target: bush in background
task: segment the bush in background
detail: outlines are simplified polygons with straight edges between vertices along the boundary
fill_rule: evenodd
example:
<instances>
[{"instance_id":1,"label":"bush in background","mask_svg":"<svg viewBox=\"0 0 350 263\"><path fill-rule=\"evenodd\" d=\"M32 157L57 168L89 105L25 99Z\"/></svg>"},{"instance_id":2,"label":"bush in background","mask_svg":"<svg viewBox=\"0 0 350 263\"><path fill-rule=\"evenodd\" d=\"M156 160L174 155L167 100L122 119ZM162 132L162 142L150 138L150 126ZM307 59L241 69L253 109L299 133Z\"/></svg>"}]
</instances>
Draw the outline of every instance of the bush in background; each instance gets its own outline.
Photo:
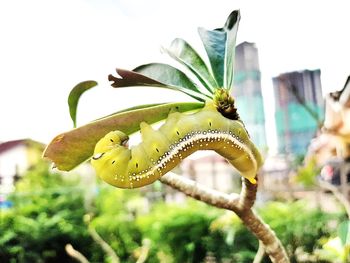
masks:
<instances>
[{"instance_id":1,"label":"bush in background","mask_svg":"<svg viewBox=\"0 0 350 263\"><path fill-rule=\"evenodd\" d=\"M9 198L13 203L13 207L9 209L1 211L2 217L0 228L0 262L70 262L71 260L66 253L64 247L68 243L72 243L72 245L90 255L89 248L92 241L87 232L82 219L85 212L83 202L83 190L76 186L77 178L66 180L59 174L50 172L47 164L42 162L28 171L20 181L16 184L16 192Z\"/></svg>"},{"instance_id":2,"label":"bush in background","mask_svg":"<svg viewBox=\"0 0 350 263\"><path fill-rule=\"evenodd\" d=\"M258 247L258 242L235 215L216 208L210 207L197 201L189 200L181 204L171 204L159 202L150 205L138 190L120 190L104 184L98 187L95 196L87 203L85 185L80 186L79 177L71 174L67 177L52 172L44 161L28 171L17 184L15 193L11 197L14 207L1 211L0 232L0 262L75 262L65 252L64 247L69 242L92 262L109 262L109 258L89 234L87 225L83 218L88 214L93 215L90 225L114 250L122 262L136 262L143 240L148 239L152 242L146 262L202 262L208 256L215 257L218 262L231 262L244 263L252 262ZM296 262L295 251L299 248L310 253L322 247L318 240L328 238L336 233L336 226L342 215L328 214L316 209L310 209L306 203L299 201L290 203L271 202L258 209L262 217L275 231L287 249L292 262ZM264 262L270 262L266 257Z\"/></svg>"}]
</instances>

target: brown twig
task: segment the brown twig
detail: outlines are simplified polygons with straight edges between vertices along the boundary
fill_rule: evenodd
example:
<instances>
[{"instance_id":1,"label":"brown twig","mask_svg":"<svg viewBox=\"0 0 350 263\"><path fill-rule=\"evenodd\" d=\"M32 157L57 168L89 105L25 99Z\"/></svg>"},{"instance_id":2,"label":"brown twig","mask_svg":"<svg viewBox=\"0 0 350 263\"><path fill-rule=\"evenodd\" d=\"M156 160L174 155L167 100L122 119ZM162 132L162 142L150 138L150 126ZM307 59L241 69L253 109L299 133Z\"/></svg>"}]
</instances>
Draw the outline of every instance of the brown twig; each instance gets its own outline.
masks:
<instances>
[{"instance_id":1,"label":"brown twig","mask_svg":"<svg viewBox=\"0 0 350 263\"><path fill-rule=\"evenodd\" d=\"M277 237L272 229L266 224L263 221L253 210L249 209L242 214L237 214L241 219L244 225L264 244L265 250L272 262L284 263L288 263L290 262L286 252L283 246L280 241Z\"/></svg>"},{"instance_id":2,"label":"brown twig","mask_svg":"<svg viewBox=\"0 0 350 263\"><path fill-rule=\"evenodd\" d=\"M178 190L191 197L217 207L228 209L234 211L238 211L239 198L239 194L234 194L228 195L212 189L202 185L192 180L175 174L175 173L170 172L162 176L159 180L163 183L173 188Z\"/></svg>"},{"instance_id":3,"label":"brown twig","mask_svg":"<svg viewBox=\"0 0 350 263\"><path fill-rule=\"evenodd\" d=\"M240 210L246 210L251 209L255 202L256 198L257 188L257 184L251 184L248 180L244 178L244 180L242 177L242 187L239 199L239 206L238 206Z\"/></svg>"},{"instance_id":4,"label":"brown twig","mask_svg":"<svg viewBox=\"0 0 350 263\"><path fill-rule=\"evenodd\" d=\"M168 173L160 178L161 182L174 188L182 192L191 197L216 207L230 210L236 213L241 219L244 225L263 243L264 247L272 262L284 263L288 263L290 262L283 246L271 228L263 222L261 218L252 210L252 206L255 202L257 186L251 184L248 180L244 179L241 195L233 194L229 195L203 186L189 179L177 175L173 173Z\"/></svg>"}]
</instances>

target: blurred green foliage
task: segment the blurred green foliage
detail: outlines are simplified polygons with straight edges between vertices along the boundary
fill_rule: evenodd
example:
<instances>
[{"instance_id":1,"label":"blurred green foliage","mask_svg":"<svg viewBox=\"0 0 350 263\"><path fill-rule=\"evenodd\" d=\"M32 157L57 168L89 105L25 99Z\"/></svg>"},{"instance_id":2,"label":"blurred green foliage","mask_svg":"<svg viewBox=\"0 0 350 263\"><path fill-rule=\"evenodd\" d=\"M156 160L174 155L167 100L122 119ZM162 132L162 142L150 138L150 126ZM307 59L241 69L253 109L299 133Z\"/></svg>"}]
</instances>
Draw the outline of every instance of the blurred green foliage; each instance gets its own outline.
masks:
<instances>
[{"instance_id":1,"label":"blurred green foliage","mask_svg":"<svg viewBox=\"0 0 350 263\"><path fill-rule=\"evenodd\" d=\"M221 246L223 239L223 235L211 235L210 230L210 225L213 220L223 212L214 208L210 208L206 205L195 201L190 201L180 205L162 203L155 206L149 214L137 217L137 223L144 235L152 241L152 247L151 256L155 256L157 252L161 251L166 254L172 255L174 262L202 262L205 256L207 251L214 251L216 245ZM220 243L215 244L215 240Z\"/></svg>"},{"instance_id":2,"label":"blurred green foliage","mask_svg":"<svg viewBox=\"0 0 350 263\"><path fill-rule=\"evenodd\" d=\"M133 256L134 251L142 245L142 236L140 231L135 224L135 217L138 213L137 206L136 208L132 205L134 201L139 201L142 203L143 198L141 198L138 190L124 190L118 189L117 191L114 187L109 186L100 188L100 191L95 203L96 210L91 224L99 234L113 249L119 257L121 262L136 262L136 260Z\"/></svg>"},{"instance_id":3,"label":"blurred green foliage","mask_svg":"<svg viewBox=\"0 0 350 263\"><path fill-rule=\"evenodd\" d=\"M314 253L317 257L324 260L328 260L334 263L345 263L350 262L350 220L345 220L338 225L338 231L337 236L333 236L329 238L325 238L321 240L322 244L322 249L316 250L315 249Z\"/></svg>"},{"instance_id":4,"label":"blurred green foliage","mask_svg":"<svg viewBox=\"0 0 350 263\"><path fill-rule=\"evenodd\" d=\"M83 223L82 219L85 212L83 204L83 190L76 186L77 178L70 177L69 180L64 180L60 174L50 172L47 164L43 162L37 165L26 173L16 186L16 191L10 198L14 205L11 209L1 211L0 238L0 262L69 262L70 260L64 249L65 243L71 243L79 249L84 249L91 241Z\"/></svg>"},{"instance_id":5,"label":"blurred green foliage","mask_svg":"<svg viewBox=\"0 0 350 263\"><path fill-rule=\"evenodd\" d=\"M316 159L312 158L310 158L303 166L299 165L298 167L296 176L294 177L294 181L298 183L300 183L306 187L311 187L317 185L317 177L320 173L320 168L317 166Z\"/></svg>"},{"instance_id":6,"label":"blurred green foliage","mask_svg":"<svg viewBox=\"0 0 350 263\"><path fill-rule=\"evenodd\" d=\"M218 262L252 262L258 247L258 241L243 225L235 214L214 208L192 199L178 205L165 203L161 199L151 205L139 190L121 190L102 184L96 184L91 199L91 189L81 182L78 176L55 173L43 162L30 169L17 184L15 193L11 197L14 207L1 210L0 231L0 262L75 262L65 252L64 247L69 242L92 262L110 262L100 246L90 236L85 218L87 214L93 215L90 224L99 234L116 252L122 262L136 262L144 239L150 239L151 245L146 262L202 262L207 255L216 258ZM309 253L323 248L319 241L336 235L336 225L342 219L341 215L327 214L317 209L311 209L302 201L290 203L271 202L258 209L261 216L276 232L290 255L292 262L297 262L294 253L298 247ZM270 262L266 257L264 262Z\"/></svg>"},{"instance_id":7,"label":"blurred green foliage","mask_svg":"<svg viewBox=\"0 0 350 263\"><path fill-rule=\"evenodd\" d=\"M287 203L273 202L269 203L263 208L259 209L259 213L263 218L277 234L281 241L285 246L287 252L291 258L291 262L297 262L295 252L297 248L303 248L304 251L310 253L316 248L320 247L318 240L322 237L328 237L336 231L336 222L340 219L341 215L331 214L327 214L315 208L310 208L304 201L295 201L297 202Z\"/></svg>"}]
</instances>

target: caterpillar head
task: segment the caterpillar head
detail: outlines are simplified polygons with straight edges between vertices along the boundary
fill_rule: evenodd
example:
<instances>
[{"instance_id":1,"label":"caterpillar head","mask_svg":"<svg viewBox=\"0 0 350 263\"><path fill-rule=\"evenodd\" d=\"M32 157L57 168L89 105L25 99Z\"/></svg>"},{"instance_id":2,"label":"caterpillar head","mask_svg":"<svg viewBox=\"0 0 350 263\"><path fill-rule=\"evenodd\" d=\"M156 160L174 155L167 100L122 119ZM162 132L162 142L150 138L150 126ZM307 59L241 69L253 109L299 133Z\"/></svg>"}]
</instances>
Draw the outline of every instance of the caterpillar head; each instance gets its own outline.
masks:
<instances>
[{"instance_id":1,"label":"caterpillar head","mask_svg":"<svg viewBox=\"0 0 350 263\"><path fill-rule=\"evenodd\" d=\"M118 131L112 131L107 134L96 144L94 154L101 154L106 152L119 145L120 146L125 146L128 141L129 137L124 133L120 131L116 130Z\"/></svg>"}]
</instances>

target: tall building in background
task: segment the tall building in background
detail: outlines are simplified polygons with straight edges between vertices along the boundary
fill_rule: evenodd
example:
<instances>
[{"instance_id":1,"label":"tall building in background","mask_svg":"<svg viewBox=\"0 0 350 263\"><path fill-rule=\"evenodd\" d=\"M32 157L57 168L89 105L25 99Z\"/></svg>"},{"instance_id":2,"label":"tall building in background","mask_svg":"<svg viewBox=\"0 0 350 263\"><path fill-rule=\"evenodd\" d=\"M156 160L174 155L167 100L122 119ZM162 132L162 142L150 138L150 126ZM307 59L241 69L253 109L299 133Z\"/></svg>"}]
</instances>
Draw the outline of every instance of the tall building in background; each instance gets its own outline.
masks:
<instances>
[{"instance_id":1,"label":"tall building in background","mask_svg":"<svg viewBox=\"0 0 350 263\"><path fill-rule=\"evenodd\" d=\"M244 122L254 143L261 149L266 149L267 145L266 143L265 120L263 102L261 87L261 75L259 66L258 51L254 43L244 42L236 46L235 67L235 85L232 93L241 118Z\"/></svg>"},{"instance_id":2,"label":"tall building in background","mask_svg":"<svg viewBox=\"0 0 350 263\"><path fill-rule=\"evenodd\" d=\"M278 152L283 153L299 155L306 153L310 140L314 137L317 130L317 118L322 122L324 115L324 101L322 94L320 75L320 70L305 70L303 71L285 73L273 78L273 84L275 99L275 114L278 143Z\"/></svg>"}]
</instances>

